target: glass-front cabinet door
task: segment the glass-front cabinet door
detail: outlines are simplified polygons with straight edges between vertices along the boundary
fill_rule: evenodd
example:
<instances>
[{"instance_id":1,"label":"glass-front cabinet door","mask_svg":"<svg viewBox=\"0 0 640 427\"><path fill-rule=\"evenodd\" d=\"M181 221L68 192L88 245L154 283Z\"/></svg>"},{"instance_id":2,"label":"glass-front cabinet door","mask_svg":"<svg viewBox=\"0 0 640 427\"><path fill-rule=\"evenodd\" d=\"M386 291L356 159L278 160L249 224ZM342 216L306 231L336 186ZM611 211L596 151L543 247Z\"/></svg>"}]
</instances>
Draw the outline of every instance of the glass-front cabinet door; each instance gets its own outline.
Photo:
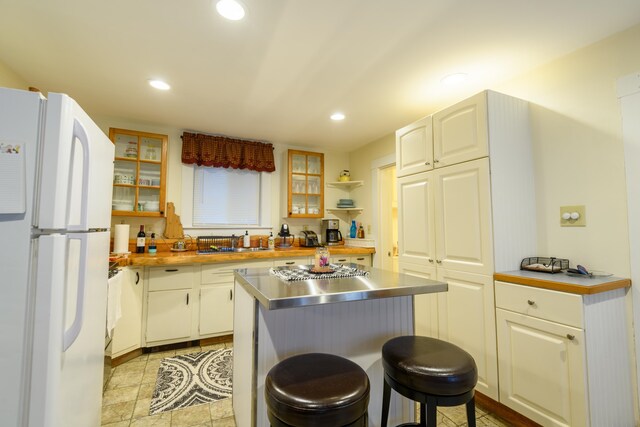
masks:
<instances>
[{"instance_id":1,"label":"glass-front cabinet door","mask_svg":"<svg viewBox=\"0 0 640 427\"><path fill-rule=\"evenodd\" d=\"M110 128L110 138L115 146L115 153L113 187L112 215L131 216L163 216L165 208L166 180L166 156L168 136L130 130Z\"/></svg>"},{"instance_id":2,"label":"glass-front cabinet door","mask_svg":"<svg viewBox=\"0 0 640 427\"><path fill-rule=\"evenodd\" d=\"M323 191L324 183L323 177L324 167L324 157L323 153L319 153L293 150L288 150L288 217L315 218L319 218L323 217L324 203Z\"/></svg>"}]
</instances>

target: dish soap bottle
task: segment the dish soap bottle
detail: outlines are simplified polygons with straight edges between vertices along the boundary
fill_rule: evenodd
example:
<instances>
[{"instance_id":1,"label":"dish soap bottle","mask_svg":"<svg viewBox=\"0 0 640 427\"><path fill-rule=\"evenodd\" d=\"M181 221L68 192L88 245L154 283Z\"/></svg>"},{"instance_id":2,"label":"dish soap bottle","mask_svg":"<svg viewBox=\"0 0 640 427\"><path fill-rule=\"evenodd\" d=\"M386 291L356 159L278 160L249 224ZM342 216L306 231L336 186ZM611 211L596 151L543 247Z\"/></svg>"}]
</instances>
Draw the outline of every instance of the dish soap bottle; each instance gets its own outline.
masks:
<instances>
[{"instance_id":1,"label":"dish soap bottle","mask_svg":"<svg viewBox=\"0 0 640 427\"><path fill-rule=\"evenodd\" d=\"M352 223L350 229L350 238L356 238L357 230L356 221L354 220L352 220Z\"/></svg>"},{"instance_id":2,"label":"dish soap bottle","mask_svg":"<svg viewBox=\"0 0 640 427\"><path fill-rule=\"evenodd\" d=\"M156 242L155 233L151 233L150 241L149 243L148 250L149 254L156 254L157 250Z\"/></svg>"},{"instance_id":3,"label":"dish soap bottle","mask_svg":"<svg viewBox=\"0 0 640 427\"><path fill-rule=\"evenodd\" d=\"M248 248L250 247L250 236L248 235L248 231L245 231L245 235L243 237L243 247Z\"/></svg>"},{"instance_id":4,"label":"dish soap bottle","mask_svg":"<svg viewBox=\"0 0 640 427\"><path fill-rule=\"evenodd\" d=\"M268 238L268 249L274 249L275 245L274 237L272 232L270 232L270 236Z\"/></svg>"}]
</instances>

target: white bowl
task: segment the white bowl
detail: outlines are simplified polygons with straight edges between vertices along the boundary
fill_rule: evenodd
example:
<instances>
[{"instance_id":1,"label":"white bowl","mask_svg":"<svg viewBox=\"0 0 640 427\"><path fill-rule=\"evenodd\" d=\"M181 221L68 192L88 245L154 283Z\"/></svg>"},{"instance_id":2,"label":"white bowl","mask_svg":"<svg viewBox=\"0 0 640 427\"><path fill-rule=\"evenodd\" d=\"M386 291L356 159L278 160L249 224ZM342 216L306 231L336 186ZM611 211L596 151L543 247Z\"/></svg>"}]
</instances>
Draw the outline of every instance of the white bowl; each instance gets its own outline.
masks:
<instances>
[{"instance_id":1,"label":"white bowl","mask_svg":"<svg viewBox=\"0 0 640 427\"><path fill-rule=\"evenodd\" d=\"M112 209L114 210L125 211L133 211L133 205L130 203L113 203L112 205Z\"/></svg>"}]
</instances>

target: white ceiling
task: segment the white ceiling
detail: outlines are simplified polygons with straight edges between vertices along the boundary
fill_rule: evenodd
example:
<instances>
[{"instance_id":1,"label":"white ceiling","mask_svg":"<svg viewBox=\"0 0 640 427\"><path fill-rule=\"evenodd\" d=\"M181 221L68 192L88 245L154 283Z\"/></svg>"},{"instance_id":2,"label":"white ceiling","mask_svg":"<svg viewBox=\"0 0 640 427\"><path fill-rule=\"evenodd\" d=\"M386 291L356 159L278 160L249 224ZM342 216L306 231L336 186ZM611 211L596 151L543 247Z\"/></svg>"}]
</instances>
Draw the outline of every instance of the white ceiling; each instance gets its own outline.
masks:
<instances>
[{"instance_id":1,"label":"white ceiling","mask_svg":"<svg viewBox=\"0 0 640 427\"><path fill-rule=\"evenodd\" d=\"M91 114L116 117L198 131L305 146L318 144L329 149L352 150L442 107L640 22L640 0L243 0L249 12L242 22L227 21L216 13L211 0L0 0L0 60L31 84L45 91L68 92ZM439 80L446 74L463 71L469 73L469 81L460 89L444 88ZM162 93L146 85L149 78L164 78L173 88ZM329 115L338 109L348 116L343 122L330 122Z\"/></svg>"}]
</instances>

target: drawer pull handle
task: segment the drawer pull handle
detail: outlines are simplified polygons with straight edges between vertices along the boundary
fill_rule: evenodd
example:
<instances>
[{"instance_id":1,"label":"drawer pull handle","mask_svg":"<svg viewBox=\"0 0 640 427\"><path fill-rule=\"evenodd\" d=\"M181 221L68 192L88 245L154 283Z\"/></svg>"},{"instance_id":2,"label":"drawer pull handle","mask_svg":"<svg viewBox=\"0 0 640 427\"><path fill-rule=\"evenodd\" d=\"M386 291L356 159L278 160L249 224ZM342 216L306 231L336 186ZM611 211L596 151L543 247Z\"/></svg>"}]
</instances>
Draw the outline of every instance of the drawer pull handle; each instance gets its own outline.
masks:
<instances>
[{"instance_id":1,"label":"drawer pull handle","mask_svg":"<svg viewBox=\"0 0 640 427\"><path fill-rule=\"evenodd\" d=\"M229 293L230 291L230 300L234 299L233 298L233 291L230 289Z\"/></svg>"},{"instance_id":2,"label":"drawer pull handle","mask_svg":"<svg viewBox=\"0 0 640 427\"><path fill-rule=\"evenodd\" d=\"M295 261L291 261L284 263L287 265L291 265L295 264Z\"/></svg>"},{"instance_id":3,"label":"drawer pull handle","mask_svg":"<svg viewBox=\"0 0 640 427\"><path fill-rule=\"evenodd\" d=\"M575 336L571 334L567 334L566 337L567 339L572 341L573 340L575 339Z\"/></svg>"},{"instance_id":4,"label":"drawer pull handle","mask_svg":"<svg viewBox=\"0 0 640 427\"><path fill-rule=\"evenodd\" d=\"M186 305L189 305L189 293L187 293L186 298Z\"/></svg>"},{"instance_id":5,"label":"drawer pull handle","mask_svg":"<svg viewBox=\"0 0 640 427\"><path fill-rule=\"evenodd\" d=\"M527 303L531 306L535 305L535 301L531 300L527 300Z\"/></svg>"},{"instance_id":6,"label":"drawer pull handle","mask_svg":"<svg viewBox=\"0 0 640 427\"><path fill-rule=\"evenodd\" d=\"M165 269L165 272L174 272L178 271L178 269Z\"/></svg>"},{"instance_id":7,"label":"drawer pull handle","mask_svg":"<svg viewBox=\"0 0 640 427\"><path fill-rule=\"evenodd\" d=\"M139 272L136 272L136 279L135 284L138 285L140 280L140 276Z\"/></svg>"}]
</instances>

